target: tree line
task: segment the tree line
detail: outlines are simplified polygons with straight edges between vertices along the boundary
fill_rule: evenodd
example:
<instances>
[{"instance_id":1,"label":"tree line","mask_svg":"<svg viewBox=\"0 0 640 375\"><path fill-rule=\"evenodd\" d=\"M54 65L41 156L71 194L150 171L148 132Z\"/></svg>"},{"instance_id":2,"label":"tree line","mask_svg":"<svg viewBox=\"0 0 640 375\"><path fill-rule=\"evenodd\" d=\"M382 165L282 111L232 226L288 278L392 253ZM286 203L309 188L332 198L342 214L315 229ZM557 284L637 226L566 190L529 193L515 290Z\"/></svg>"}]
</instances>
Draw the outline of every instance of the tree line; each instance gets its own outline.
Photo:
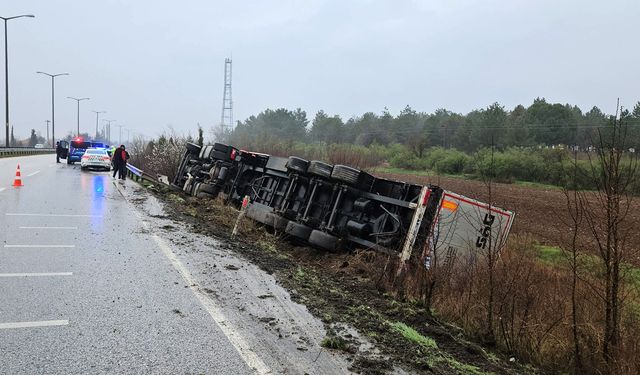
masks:
<instances>
[{"instance_id":1,"label":"tree line","mask_svg":"<svg viewBox=\"0 0 640 375\"><path fill-rule=\"evenodd\" d=\"M407 105L396 117L386 109L380 114L369 112L344 121L339 115L330 115L321 109L310 122L305 111L301 109L267 109L242 121L238 121L234 130L217 129L214 133L216 138L242 147L255 147L265 143L294 142L336 144L354 144L363 146L400 144L404 145L420 158L428 148L437 146L456 149L467 152L473 152L483 147L492 146L502 149L512 146L527 147L545 145L571 145L586 149L593 145L598 129L607 127L610 117L596 106L585 112L575 105L548 102L543 98L538 98L528 107L518 105L510 111L498 103L494 103L485 108L472 111L464 115L441 108L432 113L419 112ZM622 117L628 118L632 127L640 124L640 101L630 110L622 110ZM634 135L630 145L640 145L640 138Z\"/></svg>"}]
</instances>

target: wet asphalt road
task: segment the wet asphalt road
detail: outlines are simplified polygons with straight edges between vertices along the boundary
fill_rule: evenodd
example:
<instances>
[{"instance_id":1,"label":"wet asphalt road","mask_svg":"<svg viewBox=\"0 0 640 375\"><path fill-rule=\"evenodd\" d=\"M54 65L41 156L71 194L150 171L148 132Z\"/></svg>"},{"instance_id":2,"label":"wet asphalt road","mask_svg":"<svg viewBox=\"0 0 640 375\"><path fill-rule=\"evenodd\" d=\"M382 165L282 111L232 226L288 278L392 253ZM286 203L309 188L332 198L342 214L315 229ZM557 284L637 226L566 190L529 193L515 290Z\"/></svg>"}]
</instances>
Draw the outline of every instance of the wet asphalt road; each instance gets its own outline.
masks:
<instances>
[{"instance_id":1,"label":"wet asphalt road","mask_svg":"<svg viewBox=\"0 0 640 375\"><path fill-rule=\"evenodd\" d=\"M0 159L0 373L22 374L53 373L109 373L244 374L253 372L189 288L170 260L159 251L152 235L132 212L132 206L121 195L107 172L81 172L78 165L56 164L53 154L29 157ZM17 162L20 162L24 188L11 188Z\"/></svg>"}]
</instances>

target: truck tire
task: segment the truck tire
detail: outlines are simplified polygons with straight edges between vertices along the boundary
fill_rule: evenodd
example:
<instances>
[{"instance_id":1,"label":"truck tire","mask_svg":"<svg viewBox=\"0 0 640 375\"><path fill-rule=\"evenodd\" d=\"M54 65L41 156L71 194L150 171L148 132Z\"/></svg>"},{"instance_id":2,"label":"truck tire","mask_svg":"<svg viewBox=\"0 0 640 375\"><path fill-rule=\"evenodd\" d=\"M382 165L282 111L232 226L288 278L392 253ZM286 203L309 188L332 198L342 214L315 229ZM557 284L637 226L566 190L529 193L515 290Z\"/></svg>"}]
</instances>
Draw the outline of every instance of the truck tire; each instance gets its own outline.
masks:
<instances>
[{"instance_id":1,"label":"truck tire","mask_svg":"<svg viewBox=\"0 0 640 375\"><path fill-rule=\"evenodd\" d=\"M228 145L220 143L214 143L213 147L215 151L218 151L223 153L228 154L232 151L231 150L232 147Z\"/></svg>"},{"instance_id":2,"label":"truck tire","mask_svg":"<svg viewBox=\"0 0 640 375\"><path fill-rule=\"evenodd\" d=\"M317 230L313 230L310 235L308 241L311 244L317 247L327 250L331 252L338 252L341 246L341 242L339 238L324 232Z\"/></svg>"},{"instance_id":3,"label":"truck tire","mask_svg":"<svg viewBox=\"0 0 640 375\"><path fill-rule=\"evenodd\" d=\"M369 190L369 189L373 183L374 177L367 173L351 167L343 165L335 165L331 174L331 178L337 181L353 186L357 186L364 190Z\"/></svg>"},{"instance_id":4,"label":"truck tire","mask_svg":"<svg viewBox=\"0 0 640 375\"><path fill-rule=\"evenodd\" d=\"M274 221L269 221L271 212L268 210L253 204L251 204L247 207L246 216L258 222L266 225L270 225Z\"/></svg>"},{"instance_id":5,"label":"truck tire","mask_svg":"<svg viewBox=\"0 0 640 375\"><path fill-rule=\"evenodd\" d=\"M223 160L227 161L231 159L230 158L229 153L221 152L223 151L218 151L214 150L209 155L211 159L218 160Z\"/></svg>"},{"instance_id":6,"label":"truck tire","mask_svg":"<svg viewBox=\"0 0 640 375\"><path fill-rule=\"evenodd\" d=\"M191 191L191 195L197 197L198 197L201 192L207 192L206 184L201 182L196 182L193 187Z\"/></svg>"},{"instance_id":7,"label":"truck tire","mask_svg":"<svg viewBox=\"0 0 640 375\"><path fill-rule=\"evenodd\" d=\"M293 171L302 174L306 174L309 163L307 160L298 157L292 156L291 156L287 162L286 167L288 171Z\"/></svg>"},{"instance_id":8,"label":"truck tire","mask_svg":"<svg viewBox=\"0 0 640 375\"><path fill-rule=\"evenodd\" d=\"M217 193L216 188L215 186L209 184L201 183L199 186L197 195L198 194L203 193L211 195L215 195Z\"/></svg>"},{"instance_id":9,"label":"truck tire","mask_svg":"<svg viewBox=\"0 0 640 375\"><path fill-rule=\"evenodd\" d=\"M313 175L329 179L332 173L333 167L332 165L319 161L314 161L310 162L307 169L307 173Z\"/></svg>"},{"instance_id":10,"label":"truck tire","mask_svg":"<svg viewBox=\"0 0 640 375\"><path fill-rule=\"evenodd\" d=\"M280 231L284 231L286 228L289 222L289 220L272 212L271 212L267 214L267 224L272 226L275 230Z\"/></svg>"},{"instance_id":11,"label":"truck tire","mask_svg":"<svg viewBox=\"0 0 640 375\"><path fill-rule=\"evenodd\" d=\"M313 229L303 224L301 224L290 220L285 229L285 233L306 241L308 240L310 235Z\"/></svg>"},{"instance_id":12,"label":"truck tire","mask_svg":"<svg viewBox=\"0 0 640 375\"><path fill-rule=\"evenodd\" d=\"M210 156L213 150L213 146L209 146L204 146L201 151L199 155L199 159L208 159Z\"/></svg>"},{"instance_id":13,"label":"truck tire","mask_svg":"<svg viewBox=\"0 0 640 375\"><path fill-rule=\"evenodd\" d=\"M215 199L216 196L212 194L203 191L199 191L196 196L197 198L208 199Z\"/></svg>"},{"instance_id":14,"label":"truck tire","mask_svg":"<svg viewBox=\"0 0 640 375\"><path fill-rule=\"evenodd\" d=\"M190 153L198 155L199 154L201 150L201 146L198 145L190 142L186 143L186 148Z\"/></svg>"}]
</instances>

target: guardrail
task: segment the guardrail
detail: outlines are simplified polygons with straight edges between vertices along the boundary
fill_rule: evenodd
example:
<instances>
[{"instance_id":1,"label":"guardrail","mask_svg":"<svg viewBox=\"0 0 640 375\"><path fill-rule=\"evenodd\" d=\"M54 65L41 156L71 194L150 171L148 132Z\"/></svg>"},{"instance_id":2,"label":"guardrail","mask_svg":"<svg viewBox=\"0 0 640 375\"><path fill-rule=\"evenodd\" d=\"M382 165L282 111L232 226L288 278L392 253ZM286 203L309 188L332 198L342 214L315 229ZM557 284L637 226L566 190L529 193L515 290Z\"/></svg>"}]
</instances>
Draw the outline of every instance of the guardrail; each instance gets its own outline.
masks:
<instances>
[{"instance_id":1,"label":"guardrail","mask_svg":"<svg viewBox=\"0 0 640 375\"><path fill-rule=\"evenodd\" d=\"M130 178L136 181L149 181L155 183L163 183L168 185L168 180L165 182L166 176L157 175L153 175L142 170L127 162L126 168L127 166L127 173Z\"/></svg>"},{"instance_id":2,"label":"guardrail","mask_svg":"<svg viewBox=\"0 0 640 375\"><path fill-rule=\"evenodd\" d=\"M55 153L56 150L53 148L43 148L21 147L9 147L11 148L0 147L0 157L23 156L27 155L46 154Z\"/></svg>"}]
</instances>

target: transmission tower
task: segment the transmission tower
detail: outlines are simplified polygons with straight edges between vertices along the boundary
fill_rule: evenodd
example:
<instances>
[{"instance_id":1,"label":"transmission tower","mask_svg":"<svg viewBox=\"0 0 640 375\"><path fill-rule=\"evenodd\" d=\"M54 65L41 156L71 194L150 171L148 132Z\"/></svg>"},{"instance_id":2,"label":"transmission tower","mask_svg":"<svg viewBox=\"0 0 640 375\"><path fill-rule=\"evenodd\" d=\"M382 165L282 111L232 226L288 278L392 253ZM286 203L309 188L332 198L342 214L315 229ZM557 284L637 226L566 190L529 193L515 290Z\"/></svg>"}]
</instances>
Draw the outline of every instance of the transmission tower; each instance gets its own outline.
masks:
<instances>
[{"instance_id":1,"label":"transmission tower","mask_svg":"<svg viewBox=\"0 0 640 375\"><path fill-rule=\"evenodd\" d=\"M233 127L233 111L232 88L232 61L229 57L225 59L224 80L223 103L222 107L221 124L225 131L230 131Z\"/></svg>"}]
</instances>

